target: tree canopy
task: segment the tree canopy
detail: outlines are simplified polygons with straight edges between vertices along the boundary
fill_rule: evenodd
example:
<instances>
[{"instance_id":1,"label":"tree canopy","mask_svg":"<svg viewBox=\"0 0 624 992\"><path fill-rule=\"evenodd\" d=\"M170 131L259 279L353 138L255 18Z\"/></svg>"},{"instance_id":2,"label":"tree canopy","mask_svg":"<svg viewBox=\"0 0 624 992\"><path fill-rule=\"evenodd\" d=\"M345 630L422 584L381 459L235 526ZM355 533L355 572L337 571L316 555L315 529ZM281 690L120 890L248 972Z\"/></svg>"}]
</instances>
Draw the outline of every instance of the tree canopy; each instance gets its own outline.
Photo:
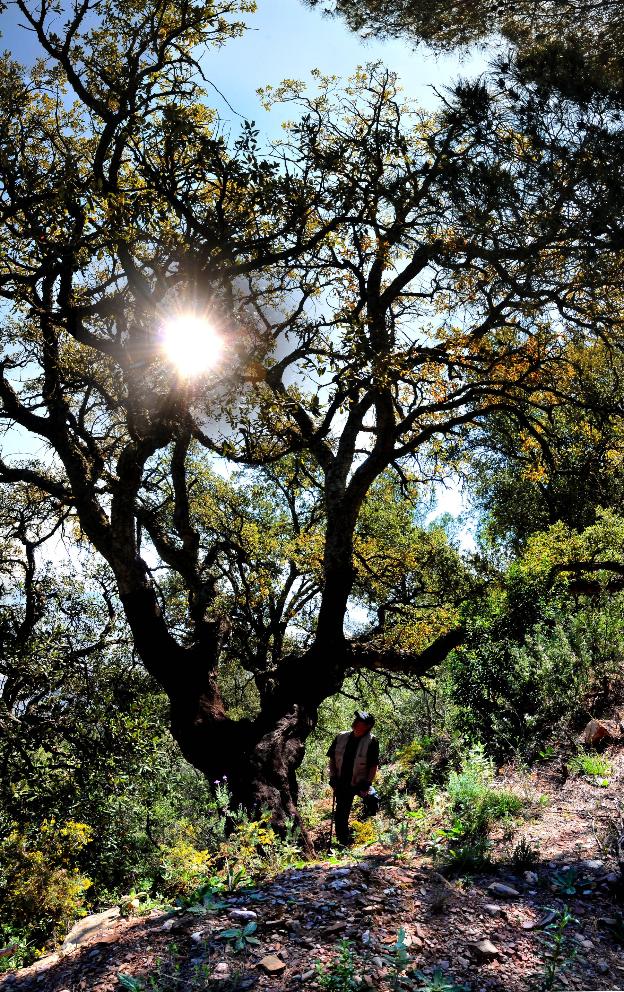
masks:
<instances>
[{"instance_id":1,"label":"tree canopy","mask_svg":"<svg viewBox=\"0 0 624 992\"><path fill-rule=\"evenodd\" d=\"M533 83L511 65L491 78L456 86L432 115L406 103L393 74L375 65L362 70L343 88L320 76L311 95L295 82L265 92L265 101L291 104L296 115L282 140L264 149L252 124L230 140L209 107L196 60L197 45L220 42L241 29L234 18L251 4L152 4L149 9L96 0L77 8L60 33L47 5L32 9L22 0L18 6L38 37L43 58L29 71L5 55L0 80L1 243L0 294L5 302L0 415L6 427L43 444L43 457L2 456L0 483L29 486L69 518L110 569L138 655L170 699L172 730L188 759L212 777L228 773L236 798L270 805L277 819L296 815L296 770L322 701L338 690L348 672L371 668L417 675L443 659L465 634L454 610L471 583L468 575L442 586L438 568L426 567L427 536L411 528L422 561L405 583L394 573L373 520L392 505L388 492L410 493L459 463L468 437L477 443L491 417L507 416L530 442L547 449L552 423L563 406L608 409L612 397L579 395L579 351L588 346L621 347L622 134L611 103L598 93L580 103ZM208 318L224 340L224 358L209 375L182 378L163 355L160 329L175 312ZM255 715L228 714L218 678L229 651L252 675L257 707ZM397 606L408 627L411 610L429 611L429 622L396 638ZM359 594L371 621L352 631L349 611ZM440 570L449 572L453 553L438 536ZM232 473L245 472L245 493Z\"/></svg>"},{"instance_id":2,"label":"tree canopy","mask_svg":"<svg viewBox=\"0 0 624 992\"><path fill-rule=\"evenodd\" d=\"M498 34L515 43L523 46L536 42L550 42L572 37L582 41L587 50L592 46L598 47L603 55L609 50L613 56L620 55L624 28L624 9L620 0L565 0L537 3L532 0L521 0L517 3L503 3L496 0L477 0L468 4L442 0L425 3L420 0L364 0L363 4L349 0L305 0L312 6L319 6L329 13L343 15L353 29L369 34L404 35L444 49L468 45Z\"/></svg>"}]
</instances>

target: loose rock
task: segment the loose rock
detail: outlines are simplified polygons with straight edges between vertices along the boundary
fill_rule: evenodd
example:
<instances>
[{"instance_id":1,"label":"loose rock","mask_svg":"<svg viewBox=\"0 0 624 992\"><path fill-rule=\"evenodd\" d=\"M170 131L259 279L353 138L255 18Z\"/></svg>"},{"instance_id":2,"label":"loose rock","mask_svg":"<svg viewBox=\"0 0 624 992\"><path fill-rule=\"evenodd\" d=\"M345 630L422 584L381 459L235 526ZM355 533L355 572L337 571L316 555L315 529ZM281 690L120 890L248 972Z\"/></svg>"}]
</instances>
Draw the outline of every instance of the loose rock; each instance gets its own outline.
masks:
<instances>
[{"instance_id":1,"label":"loose rock","mask_svg":"<svg viewBox=\"0 0 624 992\"><path fill-rule=\"evenodd\" d=\"M286 965L276 954L269 954L259 961L259 966L268 974L280 974L286 969Z\"/></svg>"},{"instance_id":2,"label":"loose rock","mask_svg":"<svg viewBox=\"0 0 624 992\"><path fill-rule=\"evenodd\" d=\"M487 888L487 892L500 898L510 899L519 897L520 893L514 888L499 882L493 882Z\"/></svg>"},{"instance_id":3,"label":"loose rock","mask_svg":"<svg viewBox=\"0 0 624 992\"><path fill-rule=\"evenodd\" d=\"M502 906L495 904L485 904L483 908L486 913L492 917L506 917L506 913Z\"/></svg>"},{"instance_id":4,"label":"loose rock","mask_svg":"<svg viewBox=\"0 0 624 992\"><path fill-rule=\"evenodd\" d=\"M602 740L615 740L621 738L621 731L617 722L608 720L599 720L591 719L583 731L583 741L586 746L592 746Z\"/></svg>"},{"instance_id":5,"label":"loose rock","mask_svg":"<svg viewBox=\"0 0 624 992\"><path fill-rule=\"evenodd\" d=\"M556 917L555 911L550 910L545 913L536 921L523 922L522 927L525 930L534 930L539 929L553 922Z\"/></svg>"},{"instance_id":6,"label":"loose rock","mask_svg":"<svg viewBox=\"0 0 624 992\"><path fill-rule=\"evenodd\" d=\"M499 950L489 939L485 938L475 942L471 942L468 946L478 959L485 961L494 959L500 955Z\"/></svg>"},{"instance_id":7,"label":"loose rock","mask_svg":"<svg viewBox=\"0 0 624 992\"><path fill-rule=\"evenodd\" d=\"M62 949L67 952L69 945L72 945L72 949L81 944L95 933L108 927L120 914L119 906L104 912L88 916L76 923L63 942Z\"/></svg>"},{"instance_id":8,"label":"loose rock","mask_svg":"<svg viewBox=\"0 0 624 992\"><path fill-rule=\"evenodd\" d=\"M243 922L248 922L257 920L258 917L256 912L250 910L240 909L231 909L228 915L233 919Z\"/></svg>"}]
</instances>

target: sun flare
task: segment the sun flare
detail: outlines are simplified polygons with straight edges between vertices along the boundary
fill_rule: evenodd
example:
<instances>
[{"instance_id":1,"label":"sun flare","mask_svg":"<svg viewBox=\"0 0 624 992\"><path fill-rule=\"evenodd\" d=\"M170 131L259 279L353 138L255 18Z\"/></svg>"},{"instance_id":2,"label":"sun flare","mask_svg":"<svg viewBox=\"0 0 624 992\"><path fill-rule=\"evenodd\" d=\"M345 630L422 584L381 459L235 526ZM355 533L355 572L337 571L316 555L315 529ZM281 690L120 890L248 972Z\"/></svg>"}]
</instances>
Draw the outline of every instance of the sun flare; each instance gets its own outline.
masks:
<instances>
[{"instance_id":1,"label":"sun flare","mask_svg":"<svg viewBox=\"0 0 624 992\"><path fill-rule=\"evenodd\" d=\"M191 377L200 375L214 367L221 356L223 349L223 341L211 323L207 318L191 314L180 314L167 321L164 325L162 333L163 351L168 359L183 377Z\"/></svg>"}]
</instances>

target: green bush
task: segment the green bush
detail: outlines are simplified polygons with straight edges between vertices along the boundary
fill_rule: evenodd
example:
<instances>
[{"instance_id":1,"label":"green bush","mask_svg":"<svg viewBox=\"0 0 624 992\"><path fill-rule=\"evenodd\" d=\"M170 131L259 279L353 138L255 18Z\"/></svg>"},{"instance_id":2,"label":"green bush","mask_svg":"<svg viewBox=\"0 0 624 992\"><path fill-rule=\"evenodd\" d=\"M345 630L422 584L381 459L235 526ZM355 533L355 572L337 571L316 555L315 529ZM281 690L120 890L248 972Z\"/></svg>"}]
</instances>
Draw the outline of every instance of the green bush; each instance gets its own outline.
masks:
<instances>
[{"instance_id":1,"label":"green bush","mask_svg":"<svg viewBox=\"0 0 624 992\"><path fill-rule=\"evenodd\" d=\"M84 913L84 897L92 882L75 867L76 856L91 840L91 831L87 825L71 821L59 825L54 819L43 822L39 828L24 832L14 826L0 841L0 906L2 910L2 922L0 926L0 941L4 944L19 943L21 962L44 949L49 942L64 933L70 923ZM2 958L0 966L8 967L12 958Z\"/></svg>"},{"instance_id":2,"label":"green bush","mask_svg":"<svg viewBox=\"0 0 624 992\"><path fill-rule=\"evenodd\" d=\"M493 824L497 822L508 820L519 813L524 805L522 799L512 792L494 789L491 784L494 777L493 763L485 755L483 746L477 743L468 753L463 760L459 772L451 772L447 786L449 810L456 824L460 825L462 837L471 838L486 835Z\"/></svg>"},{"instance_id":3,"label":"green bush","mask_svg":"<svg viewBox=\"0 0 624 992\"><path fill-rule=\"evenodd\" d=\"M574 774L582 774L586 776L594 778L607 779L612 773L612 766L609 760L605 756L595 753L580 753L573 757L567 762L567 766L570 772Z\"/></svg>"},{"instance_id":4,"label":"green bush","mask_svg":"<svg viewBox=\"0 0 624 992\"><path fill-rule=\"evenodd\" d=\"M624 649L624 597L620 594L591 603L577 603L561 586L550 590L545 583L532 582L510 569L505 589L493 595L466 618L468 634L465 644L449 658L447 691L453 707L453 731L469 738L487 741L489 750L500 756L520 753L532 759L543 753L561 726L581 727L586 722L591 701L592 711L608 710L622 688Z\"/></svg>"},{"instance_id":5,"label":"green bush","mask_svg":"<svg viewBox=\"0 0 624 992\"><path fill-rule=\"evenodd\" d=\"M515 845L511 853L509 860L511 866L518 871L522 871L531 869L539 863L540 856L538 850L530 841L525 838L521 838Z\"/></svg>"}]
</instances>

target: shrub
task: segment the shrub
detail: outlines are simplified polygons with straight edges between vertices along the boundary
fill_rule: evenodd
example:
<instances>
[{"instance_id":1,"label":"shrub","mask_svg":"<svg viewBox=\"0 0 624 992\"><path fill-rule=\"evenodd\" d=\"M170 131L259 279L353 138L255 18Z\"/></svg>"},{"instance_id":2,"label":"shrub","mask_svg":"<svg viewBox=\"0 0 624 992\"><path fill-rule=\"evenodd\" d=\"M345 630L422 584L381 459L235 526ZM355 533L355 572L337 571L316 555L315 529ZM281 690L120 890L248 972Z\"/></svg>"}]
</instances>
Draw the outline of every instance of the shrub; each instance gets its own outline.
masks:
<instances>
[{"instance_id":1,"label":"shrub","mask_svg":"<svg viewBox=\"0 0 624 992\"><path fill-rule=\"evenodd\" d=\"M298 845L297 831L291 827L283 838L271 827L269 811L264 810L257 819L252 819L242 808L232 809L226 783L216 783L215 796L211 817L204 817L201 829L185 820L179 824L172 842L163 846L158 886L164 894L181 902L195 901L196 893L200 890L216 892L231 891L242 886L252 884L259 879L301 861L301 851Z\"/></svg>"},{"instance_id":2,"label":"shrub","mask_svg":"<svg viewBox=\"0 0 624 992\"><path fill-rule=\"evenodd\" d=\"M188 896L211 874L210 870L213 863L213 856L206 850L197 849L197 830L189 823L183 820L178 827L178 834L173 843L163 848L161 865L163 894L173 898Z\"/></svg>"},{"instance_id":3,"label":"shrub","mask_svg":"<svg viewBox=\"0 0 624 992\"><path fill-rule=\"evenodd\" d=\"M516 844L513 849L510 856L510 865L517 870L529 870L539 863L539 851L530 841L525 838L521 838Z\"/></svg>"},{"instance_id":4,"label":"shrub","mask_svg":"<svg viewBox=\"0 0 624 992\"><path fill-rule=\"evenodd\" d=\"M318 964L316 969L317 973L317 982L320 988L329 992L360 992L363 983L356 977L356 966L353 945L347 940L341 941L337 958L327 967Z\"/></svg>"},{"instance_id":5,"label":"shrub","mask_svg":"<svg viewBox=\"0 0 624 992\"><path fill-rule=\"evenodd\" d=\"M433 737L416 738L397 752L395 756L399 768L402 772L404 777L404 788L409 792L416 795L420 802L424 802L429 792L434 785L439 785L445 776L450 757L445 738L434 741Z\"/></svg>"},{"instance_id":6,"label":"shrub","mask_svg":"<svg viewBox=\"0 0 624 992\"><path fill-rule=\"evenodd\" d=\"M505 755L520 752L535 758L553 738L559 723L579 725L586 720L589 703L598 712L621 690L624 652L624 596L620 594L580 606L561 584L551 588L546 580L549 570L534 576L526 562L510 566L503 590L498 590L486 600L466 608L467 637L464 645L453 653L448 663L448 694L455 707L453 719L456 730L473 739L487 740L494 754Z\"/></svg>"},{"instance_id":7,"label":"shrub","mask_svg":"<svg viewBox=\"0 0 624 992\"><path fill-rule=\"evenodd\" d=\"M443 871L457 875L468 875L486 872L492 866L491 849L492 843L485 837L479 836L467 840L457 846L452 846L451 842L441 858L440 866Z\"/></svg>"},{"instance_id":8,"label":"shrub","mask_svg":"<svg viewBox=\"0 0 624 992\"><path fill-rule=\"evenodd\" d=\"M52 819L43 823L38 830L22 831L14 826L0 842L0 904L4 907L2 916L9 922L1 924L0 940L10 943L16 939L23 951L22 960L61 934L74 919L84 914L83 897L92 882L73 866L77 854L91 841L91 831L87 825L71 821L61 825ZM28 955L25 950L27 945L31 947Z\"/></svg>"},{"instance_id":9,"label":"shrub","mask_svg":"<svg viewBox=\"0 0 624 992\"><path fill-rule=\"evenodd\" d=\"M375 843L378 838L375 826L370 820L364 821L353 820L351 824L353 839L353 845L357 847L369 845Z\"/></svg>"},{"instance_id":10,"label":"shrub","mask_svg":"<svg viewBox=\"0 0 624 992\"><path fill-rule=\"evenodd\" d=\"M485 756L483 745L477 744L468 753L463 760L459 772L451 772L448 783L449 806L456 823L461 826L461 833L466 837L485 836L495 822L507 820L519 813L523 805L522 799L513 793L494 789L491 784L494 776L492 761Z\"/></svg>"},{"instance_id":11,"label":"shrub","mask_svg":"<svg viewBox=\"0 0 624 992\"><path fill-rule=\"evenodd\" d=\"M612 773L612 767L610 762L605 756L595 753L580 753L570 759L567 763L569 771L574 774L582 774L589 777L604 779L608 778Z\"/></svg>"}]
</instances>

